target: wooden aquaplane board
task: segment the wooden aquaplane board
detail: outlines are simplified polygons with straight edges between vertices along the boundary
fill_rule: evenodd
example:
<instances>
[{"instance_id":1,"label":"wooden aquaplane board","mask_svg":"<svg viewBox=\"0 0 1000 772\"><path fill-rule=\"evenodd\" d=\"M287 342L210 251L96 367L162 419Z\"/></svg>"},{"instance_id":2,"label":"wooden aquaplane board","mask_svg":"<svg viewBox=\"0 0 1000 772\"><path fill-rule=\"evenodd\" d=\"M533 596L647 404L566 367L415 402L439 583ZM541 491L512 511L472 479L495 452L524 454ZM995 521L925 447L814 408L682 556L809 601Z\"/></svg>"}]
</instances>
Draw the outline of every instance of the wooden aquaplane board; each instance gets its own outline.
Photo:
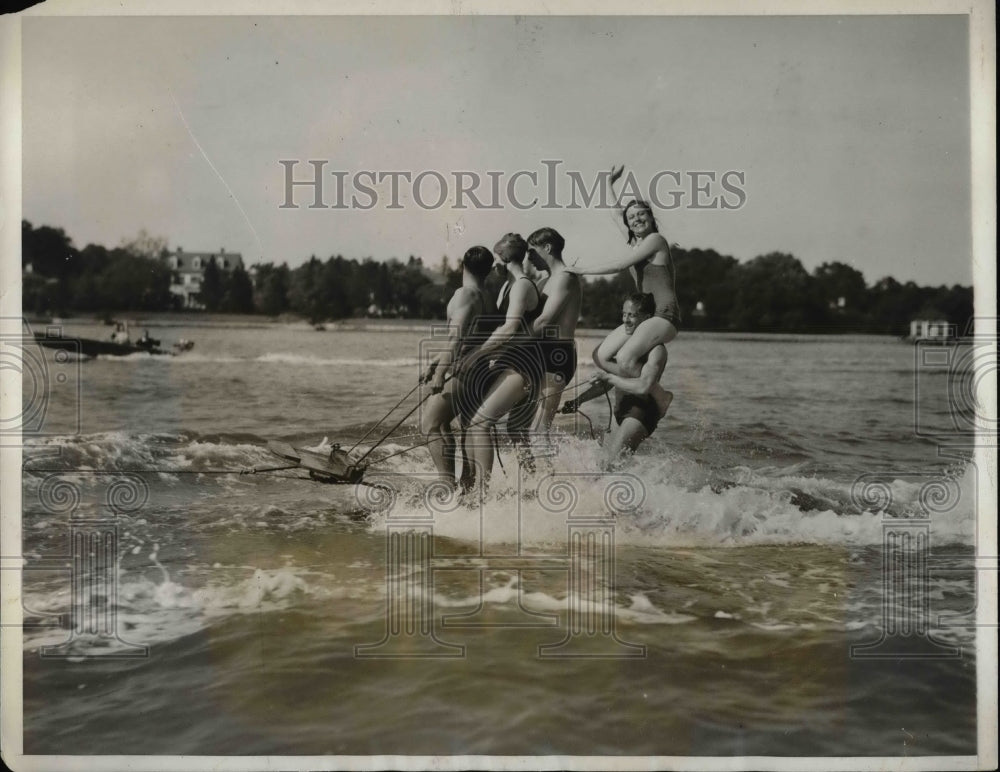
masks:
<instances>
[{"instance_id":1,"label":"wooden aquaplane board","mask_svg":"<svg viewBox=\"0 0 1000 772\"><path fill-rule=\"evenodd\" d=\"M268 441L268 450L286 460L297 464L308 472L312 478L327 483L352 484L361 483L365 468L351 465L345 451L334 450L331 455L294 447L283 441Z\"/></svg>"}]
</instances>

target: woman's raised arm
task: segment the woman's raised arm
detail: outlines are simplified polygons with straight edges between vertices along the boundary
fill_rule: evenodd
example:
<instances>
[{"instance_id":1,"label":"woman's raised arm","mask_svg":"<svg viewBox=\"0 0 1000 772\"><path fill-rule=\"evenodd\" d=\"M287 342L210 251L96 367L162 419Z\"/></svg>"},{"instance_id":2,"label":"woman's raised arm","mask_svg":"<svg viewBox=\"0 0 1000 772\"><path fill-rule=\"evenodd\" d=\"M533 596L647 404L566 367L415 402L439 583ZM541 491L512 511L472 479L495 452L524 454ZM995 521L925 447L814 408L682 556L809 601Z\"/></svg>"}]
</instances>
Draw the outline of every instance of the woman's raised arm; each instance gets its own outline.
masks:
<instances>
[{"instance_id":1,"label":"woman's raised arm","mask_svg":"<svg viewBox=\"0 0 1000 772\"><path fill-rule=\"evenodd\" d=\"M621 203L620 195L615 189L615 185L622 175L624 170L624 165L612 165L609 176L609 185L611 196L611 202L612 206L610 210L611 214L616 226L624 237L629 237L628 228L624 221L624 210Z\"/></svg>"}]
</instances>

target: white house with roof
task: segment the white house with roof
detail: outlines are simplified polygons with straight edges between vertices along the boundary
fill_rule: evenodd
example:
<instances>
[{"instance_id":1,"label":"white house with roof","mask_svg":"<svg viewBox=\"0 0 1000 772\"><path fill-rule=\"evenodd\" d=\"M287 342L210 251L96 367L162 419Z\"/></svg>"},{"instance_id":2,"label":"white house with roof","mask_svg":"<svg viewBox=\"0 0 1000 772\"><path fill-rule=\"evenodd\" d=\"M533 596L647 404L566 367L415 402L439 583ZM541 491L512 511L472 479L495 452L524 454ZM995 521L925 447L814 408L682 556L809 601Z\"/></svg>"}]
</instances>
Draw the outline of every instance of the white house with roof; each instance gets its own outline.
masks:
<instances>
[{"instance_id":1,"label":"white house with roof","mask_svg":"<svg viewBox=\"0 0 1000 772\"><path fill-rule=\"evenodd\" d=\"M173 273L173 280L169 290L182 299L182 307L186 309L201 309L205 307L201 301L200 296L205 270L213 258L220 272L229 273L237 267L244 267L241 253L227 253L224 248L216 252L186 252L179 246L176 251L163 257Z\"/></svg>"},{"instance_id":2,"label":"white house with roof","mask_svg":"<svg viewBox=\"0 0 1000 772\"><path fill-rule=\"evenodd\" d=\"M946 342L956 338L956 330L955 326L942 319L928 320L923 319L911 321L909 339L916 341L937 341Z\"/></svg>"}]
</instances>

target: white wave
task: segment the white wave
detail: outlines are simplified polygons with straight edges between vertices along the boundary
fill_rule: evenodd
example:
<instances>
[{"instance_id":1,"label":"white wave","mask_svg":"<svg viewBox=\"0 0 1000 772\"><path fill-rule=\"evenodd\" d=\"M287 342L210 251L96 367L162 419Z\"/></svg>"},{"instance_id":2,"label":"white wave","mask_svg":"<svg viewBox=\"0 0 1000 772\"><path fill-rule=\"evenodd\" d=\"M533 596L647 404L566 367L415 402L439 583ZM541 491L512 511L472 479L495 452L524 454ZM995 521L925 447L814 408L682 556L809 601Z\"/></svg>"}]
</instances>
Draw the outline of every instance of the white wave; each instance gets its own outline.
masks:
<instances>
[{"instance_id":1,"label":"white wave","mask_svg":"<svg viewBox=\"0 0 1000 772\"><path fill-rule=\"evenodd\" d=\"M434 478L424 458L409 454L394 459L391 472L380 477L372 472L365 478L397 488L391 515L402 518L423 518L433 523L434 533L473 543L539 545L565 544L571 518L598 517L613 525L616 544L661 547L737 547L750 545L805 544L860 546L882 544L885 525L904 515L928 521L933 544L971 544L975 533L975 476L969 468L954 482L961 491L955 506L944 512L929 511L921 502L924 484L892 479L889 484L898 507L892 512L859 510L851 504L851 484L772 470L769 474L737 469L724 486L712 481L710 471L685 457L637 457L617 473L599 473L597 443L567 437L553 458L540 460L538 473L518 481L516 461L495 472L490 492L480 504L454 497L438 499L423 494ZM798 502L798 491L812 492L830 504L803 510ZM389 512L374 514L370 526L376 531L386 526ZM615 491L626 498L615 501ZM627 501L633 490L637 501Z\"/></svg>"},{"instance_id":2,"label":"white wave","mask_svg":"<svg viewBox=\"0 0 1000 772\"><path fill-rule=\"evenodd\" d=\"M852 482L801 475L801 467L760 469L736 468L720 474L679 453L654 456L638 455L618 472L599 474L599 446L594 442L568 436L560 441L556 455L538 459L539 472L519 480L516 460L505 450L506 469L495 471L491 493L481 503L425 496L436 476L423 447L383 462L373 461L365 480L393 488L391 515L430 519L436 533L470 543L541 545L565 545L570 518L583 516L603 518L613 525L617 544L674 548L790 544L863 546L882 544L885 525L909 517L927 523L933 545L975 543L977 474L971 465L949 482L953 502L943 506L929 495L927 481L885 478L892 506L861 508L852 500ZM216 467L238 469L273 459L265 448L251 443L232 443L110 432L69 438L50 438L30 443L36 447L59 446L60 461L82 473L95 468L193 470ZM349 498L358 508L371 510L371 529L384 530L389 512L379 510L390 500L376 489L359 486ZM386 443L379 450L393 453L408 446ZM315 450L328 448L326 437Z\"/></svg>"},{"instance_id":3,"label":"white wave","mask_svg":"<svg viewBox=\"0 0 1000 772\"><path fill-rule=\"evenodd\" d=\"M254 361L249 357L242 357L227 355L206 354L199 352L185 352L176 356L168 357L157 357L169 362L173 365L188 364L202 364L207 363L216 364L245 362Z\"/></svg>"},{"instance_id":4,"label":"white wave","mask_svg":"<svg viewBox=\"0 0 1000 772\"><path fill-rule=\"evenodd\" d=\"M93 358L99 361L106 362L114 362L123 363L139 361L168 361L172 358L168 355L154 355L147 352L136 352L125 355L106 355L102 354Z\"/></svg>"},{"instance_id":5,"label":"white wave","mask_svg":"<svg viewBox=\"0 0 1000 772\"><path fill-rule=\"evenodd\" d=\"M203 629L216 620L236 615L254 615L293 607L301 597L315 594L305 570L290 566L267 570L258 568L238 569L242 577L228 582L220 569L220 577L195 587L173 581L162 567L162 580L155 581L142 575L123 574L118 590L117 622L119 630L126 630L121 639L104 637L84 636L74 641L74 649L83 657L97 647L111 651L128 650L128 642L150 645L178 639ZM70 588L26 596L26 606L38 613L58 614L70 607ZM25 629L25 647L30 650L60 644L68 638L69 632L55 628ZM149 557L158 565L154 554Z\"/></svg>"},{"instance_id":6,"label":"white wave","mask_svg":"<svg viewBox=\"0 0 1000 772\"><path fill-rule=\"evenodd\" d=\"M199 439L187 439L174 435L146 434L131 434L121 430L93 434L44 438L26 443L26 456L32 457L25 467L29 471L35 468L65 467L67 471L62 477L69 480L72 473L79 473L84 481L88 472L111 470L157 472L164 476L170 476L171 472L223 467L230 467L237 474L241 469L273 458L266 448L253 444L204 441ZM26 484L34 476L25 475Z\"/></svg>"}]
</instances>

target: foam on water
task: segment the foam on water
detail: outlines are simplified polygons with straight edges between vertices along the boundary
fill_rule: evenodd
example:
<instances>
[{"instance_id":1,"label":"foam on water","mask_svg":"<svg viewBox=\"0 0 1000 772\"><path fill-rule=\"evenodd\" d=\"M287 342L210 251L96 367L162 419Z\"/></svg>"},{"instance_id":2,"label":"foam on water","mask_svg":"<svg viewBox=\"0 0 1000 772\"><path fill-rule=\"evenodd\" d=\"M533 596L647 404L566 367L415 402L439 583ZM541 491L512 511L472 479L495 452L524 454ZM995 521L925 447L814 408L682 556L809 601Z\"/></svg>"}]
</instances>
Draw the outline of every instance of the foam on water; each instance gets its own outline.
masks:
<instances>
[{"instance_id":1,"label":"foam on water","mask_svg":"<svg viewBox=\"0 0 1000 772\"><path fill-rule=\"evenodd\" d=\"M632 583L613 602L616 616L623 624L662 625L734 622L770 632L797 629L844 629L838 599L847 589L837 567L828 566L814 576L795 576L787 570L765 570L747 582L724 565L717 569L705 550L776 545L832 545L850 549L881 545L886 518L929 517L934 546L973 543L975 478L971 467L953 475L958 500L943 511L933 511L939 502L920 480L888 479L871 506L859 506L853 482L803 475L801 466L712 470L679 451L636 457L613 472L597 473L600 449L594 441L565 436L554 455L538 459L538 471L521 479L508 451L506 472L497 470L492 491L479 503L452 495L439 485L424 453L404 454L374 465L365 479L388 488L338 486L275 480L263 475L254 478L159 475L166 483L122 533L121 553L149 568L124 570L120 577L118 617L130 639L144 643L175 640L232 616L297 608L317 598L364 597L363 608L378 617L386 579L367 570L349 580L292 564L277 568L185 566L182 580L172 577L158 555L165 538L179 560L186 536L220 532L289 537L330 528L349 509L367 510L367 532L382 535L390 521L432 525L435 536L454 541L456 554L475 569L478 554L508 551L517 544L523 556L566 554L569 519L595 516L613 523L616 544L628 554L695 549L684 558L701 584L722 589L708 598L662 597ZM101 508L98 494L88 503L86 493L102 479L85 474L87 469L208 470L274 462L267 449L253 442L186 435L133 435L122 431L33 442L38 451L53 443L62 449L57 461L43 459L47 466L64 464L86 494L80 512ZM565 587L524 585L518 572L490 571L485 563L483 595L470 588L435 589L431 602L440 611L483 606L495 613L564 613L569 602L589 608L593 600L569 596ZM40 613L64 613L72 601L65 583L30 587L26 606ZM26 498L26 532L58 541L66 526ZM878 598L862 600L847 629L860 630L877 622ZM69 633L55 627L26 630L28 648L60 643ZM967 580L934 586L935 599L969 591ZM44 475L25 475L25 493L37 489ZM795 595L804 580L811 594L807 599ZM673 579L663 575L653 585L676 586ZM386 443L380 450L390 454L405 447ZM329 449L326 438L313 449Z\"/></svg>"},{"instance_id":2,"label":"foam on water","mask_svg":"<svg viewBox=\"0 0 1000 772\"><path fill-rule=\"evenodd\" d=\"M201 570L204 579L195 587L174 581L159 562L154 551L148 557L160 570L159 577L125 572L121 574L117 591L117 621L121 639L83 635L73 642L82 655L97 645L113 650L127 648L128 641L150 645L179 639L199 631L218 621L232 616L265 613L296 607L302 597L336 597L337 593L311 582L309 570L291 566L267 570L253 567ZM71 592L64 582L43 592L27 592L25 604L34 614L55 615L65 612L71 605ZM25 627L25 648L32 651L44 646L55 646L67 640L70 632L56 627Z\"/></svg>"},{"instance_id":3,"label":"foam on water","mask_svg":"<svg viewBox=\"0 0 1000 772\"><path fill-rule=\"evenodd\" d=\"M598 474L598 450L594 442L568 437L562 440L557 455L539 462L539 471L518 482L516 468L496 473L489 493L480 504L446 494L442 488L426 489L433 477L424 467L417 473L413 459L396 463L396 478L380 478L398 490L393 497L392 517L433 518L435 533L474 543L543 545L566 540L567 516L590 515L614 517L616 542L624 545L670 547L731 547L779 544L881 545L884 525L889 518L909 517L929 520L934 544L972 544L975 532L975 475L970 467L955 473L949 484L954 488L947 506L935 506L935 492L928 493L927 482L887 478L882 487L890 494L859 501L855 483L800 475L800 465L784 468L710 470L676 452L666 457L637 456L614 473ZM384 506L372 518L372 529L383 529L387 521L386 501L373 494L373 502Z\"/></svg>"},{"instance_id":4,"label":"foam on water","mask_svg":"<svg viewBox=\"0 0 1000 772\"><path fill-rule=\"evenodd\" d=\"M269 570L254 566L186 566L183 580L173 578L157 557L158 544L146 555L155 571L121 573L117 590L117 629L120 638L79 635L71 644L81 656L96 649L126 649L129 643L153 645L181 639L231 618L299 609L306 604L321 603L334 630L363 618L377 621L386 611L386 577L366 563L339 568L335 573L289 564ZM788 571L765 570L750 578L732 574L732 564L700 560L689 555L682 568L686 581L680 584L664 575L655 579L653 592L634 586L634 579L619 577L619 591L611 599L611 610L619 624L641 626L711 625L721 622L748 626L767 632L794 630L861 630L879 627L881 602L877 592L849 602L850 578L836 564L812 570L810 576L793 579ZM431 604L435 616L479 609L500 623L511 614L563 614L570 608L597 618L610 611L602 602L567 589L564 578L524 581L520 573L493 569L473 558L464 565L467 584L457 588L435 587L431 595L424 595L419 581L410 586L408 601ZM24 605L32 619L64 615L73 600L66 582L27 585ZM25 648L30 651L66 642L70 631L54 626L25 627ZM934 585L935 596L969 595L972 578ZM351 611L343 622L333 622L328 612L349 602ZM969 631L957 626L950 630L950 639L968 644ZM482 591L477 591L474 569L482 568ZM338 576L344 568L357 569L361 573ZM425 570L418 566L406 566L407 574Z\"/></svg>"},{"instance_id":5,"label":"foam on water","mask_svg":"<svg viewBox=\"0 0 1000 772\"><path fill-rule=\"evenodd\" d=\"M114 362L123 363L141 361L167 361L171 357L162 355L154 355L148 352L143 351L139 351L125 355L115 355L101 354L93 358L102 362Z\"/></svg>"},{"instance_id":6,"label":"foam on water","mask_svg":"<svg viewBox=\"0 0 1000 772\"><path fill-rule=\"evenodd\" d=\"M531 612L564 613L571 602L581 612L599 615L605 612L604 608L592 599L585 598L575 594L559 596L540 591L523 591L518 576L512 576L504 580L500 580L476 594L453 597L439 592L434 594L433 602L436 609L475 608L481 605L490 606L495 608L506 607L512 610L521 608ZM627 597L627 602L614 602L614 611L616 619L637 624L651 625L656 624L671 625L684 624L699 619L695 615L665 611L658 608L642 593L638 592Z\"/></svg>"},{"instance_id":7,"label":"foam on water","mask_svg":"<svg viewBox=\"0 0 1000 772\"><path fill-rule=\"evenodd\" d=\"M47 460L44 466L61 466L68 470L91 471L123 470L136 469L153 472L160 470L185 469L208 463L249 463L273 458L262 445L257 443L216 441L186 434L129 433L123 430L97 433L34 439L25 442L25 457Z\"/></svg>"},{"instance_id":8,"label":"foam on water","mask_svg":"<svg viewBox=\"0 0 1000 772\"><path fill-rule=\"evenodd\" d=\"M424 452L408 453L380 462L377 453L402 451L406 446L386 443L371 457L366 482L386 485L393 493L363 486L351 496L330 496L332 501L353 499L358 507L372 511L372 529L384 528L390 502L393 516L432 517L436 533L471 542L544 544L565 540L568 515L614 516L618 543L641 546L706 547L763 544L818 544L875 545L881 543L885 519L902 517L928 519L935 544L972 544L975 533L976 478L973 467L951 469L941 481L885 477L869 492L856 482L802 474L802 466L712 469L675 449L659 455L637 455L612 472L600 473L599 447L592 441L566 435L558 440L557 452L538 459L538 471L518 480L519 470L509 451L503 452L507 468L495 472L490 491L479 506L443 492ZM171 472L232 472L232 480L219 480L218 484L247 486L239 471L275 464L276 458L256 438L236 441L213 437L108 432L89 435L42 439L29 443L27 455L54 456L30 461L28 467L63 468L85 481L87 471L156 471L169 480ZM25 475L25 490L34 490L42 476ZM312 449L322 452L330 447L326 438ZM260 474L252 483L274 480Z\"/></svg>"}]
</instances>

